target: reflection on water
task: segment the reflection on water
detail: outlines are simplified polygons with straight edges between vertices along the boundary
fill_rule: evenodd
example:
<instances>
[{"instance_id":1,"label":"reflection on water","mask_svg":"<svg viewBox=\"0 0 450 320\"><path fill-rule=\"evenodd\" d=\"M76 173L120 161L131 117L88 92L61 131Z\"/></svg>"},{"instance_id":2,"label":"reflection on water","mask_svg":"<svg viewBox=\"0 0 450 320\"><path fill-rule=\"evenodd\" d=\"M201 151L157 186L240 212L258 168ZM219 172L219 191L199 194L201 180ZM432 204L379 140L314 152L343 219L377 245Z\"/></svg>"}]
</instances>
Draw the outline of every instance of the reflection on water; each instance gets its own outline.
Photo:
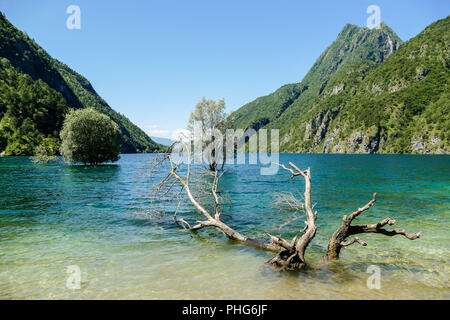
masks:
<instances>
[{"instance_id":1,"label":"reflection on water","mask_svg":"<svg viewBox=\"0 0 450 320\"><path fill-rule=\"evenodd\" d=\"M233 243L213 230L202 232L197 236L178 230L170 215L176 208L168 203L159 203L169 212L169 216L151 217L140 214L149 210L149 192L153 182L148 175L148 164L153 155L123 155L117 165L88 168L55 164L39 166L22 157L0 158L0 299L112 298L141 299L388 299L450 299L449 283L450 161L448 156L352 155L280 155L282 162L292 161L301 167L311 166L312 175L312 199L319 213L317 235L306 254L310 268L301 272L280 272L263 263L273 254ZM227 222L238 230L256 238L267 232L281 233L277 229L293 212L283 211L274 205L274 192L302 192L303 180L290 180L285 171L274 176L259 176L259 167L252 165L229 166L220 189L229 190L233 203ZM341 222L341 217L368 202L373 192L379 193L376 205L357 218L359 223L374 223L386 217L396 218L398 226L413 232L422 230L422 239L410 241L401 236L389 237L373 234L360 235L369 246L351 246L343 250L340 261L329 265L322 263L328 239ZM67 268L70 264L80 266L82 274L80 291L66 289ZM367 267L376 264L381 270L381 290L367 289ZM300 228L295 222L282 230L283 236L290 237ZM188 206L180 209L186 217L195 219L196 213Z\"/></svg>"}]
</instances>

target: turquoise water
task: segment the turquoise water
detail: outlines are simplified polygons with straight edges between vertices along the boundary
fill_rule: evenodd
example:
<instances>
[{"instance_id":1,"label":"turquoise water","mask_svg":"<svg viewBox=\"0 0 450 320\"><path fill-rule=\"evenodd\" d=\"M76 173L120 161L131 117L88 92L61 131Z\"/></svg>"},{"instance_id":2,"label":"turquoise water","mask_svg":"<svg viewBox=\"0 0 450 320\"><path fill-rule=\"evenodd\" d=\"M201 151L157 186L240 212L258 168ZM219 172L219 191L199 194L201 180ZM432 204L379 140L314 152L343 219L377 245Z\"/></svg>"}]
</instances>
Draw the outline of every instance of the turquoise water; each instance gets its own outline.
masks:
<instances>
[{"instance_id":1,"label":"turquoise water","mask_svg":"<svg viewBox=\"0 0 450 320\"><path fill-rule=\"evenodd\" d=\"M146 214L154 205L149 202L152 183L164 174L161 170L150 177L148 165L153 155L123 155L117 164L94 168L58 164L34 165L25 157L0 158L0 299L310 299L449 299L450 193L450 156L376 155L280 155L280 163L292 161L300 167L312 167L312 199L318 211L318 232L307 252L310 269L300 272L279 272L264 263L273 254L233 243L214 231L203 231L197 236L181 231L173 222L174 203L160 202L158 206L166 211L167 215L158 216ZM221 190L229 190L233 205L226 210L232 215L223 219L230 225L249 236L262 237L265 231L290 237L304 224L301 220L277 230L294 213L277 207L274 194L284 192L303 193L302 179L290 180L288 174L281 170L275 176L261 176L257 165L229 166L222 180ZM322 261L329 237L340 224L342 217L368 202L373 192L378 194L377 204L358 218L359 223L375 223L387 217L395 219L398 226L411 232L422 231L422 237L414 242L400 236L394 237L365 233L360 237L368 243L367 247L354 245L344 249L339 262L327 266ZM67 266L77 265L81 271L81 289L73 290L66 288ZM381 269L381 289L369 289L366 284L369 275L365 272L371 264ZM181 214L192 222L197 215L187 204L180 208Z\"/></svg>"}]
</instances>

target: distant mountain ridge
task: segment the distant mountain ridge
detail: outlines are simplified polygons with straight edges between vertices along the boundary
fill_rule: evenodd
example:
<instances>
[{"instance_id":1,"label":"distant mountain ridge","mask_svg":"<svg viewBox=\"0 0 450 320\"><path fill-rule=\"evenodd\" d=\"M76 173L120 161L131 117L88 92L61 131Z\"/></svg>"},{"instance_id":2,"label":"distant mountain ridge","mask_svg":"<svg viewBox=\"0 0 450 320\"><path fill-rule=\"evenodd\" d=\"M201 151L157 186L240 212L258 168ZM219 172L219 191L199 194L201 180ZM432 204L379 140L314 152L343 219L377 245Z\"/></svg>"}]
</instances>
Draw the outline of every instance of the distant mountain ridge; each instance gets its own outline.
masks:
<instances>
[{"instance_id":1,"label":"distant mountain ridge","mask_svg":"<svg viewBox=\"0 0 450 320\"><path fill-rule=\"evenodd\" d=\"M404 44L389 27L383 24L380 29L367 29L347 24L337 38L321 55L301 82L284 86L272 94L257 99L232 113L225 122L231 128L280 129L281 152L324 153L449 153L450 130L449 67L449 17L431 24L420 34Z\"/></svg>"},{"instance_id":2,"label":"distant mountain ridge","mask_svg":"<svg viewBox=\"0 0 450 320\"><path fill-rule=\"evenodd\" d=\"M285 85L270 95L259 98L245 105L230 115L228 119L228 126L241 129L250 128L257 130L281 117L291 116L320 94L333 74L348 64L364 61L382 62L384 58L396 50L403 42L391 29L384 24L378 29L360 28L354 25L347 24L338 35L336 39L319 57L300 83Z\"/></svg>"},{"instance_id":3,"label":"distant mountain ridge","mask_svg":"<svg viewBox=\"0 0 450 320\"><path fill-rule=\"evenodd\" d=\"M15 27L0 12L0 84L3 88L0 92L0 152L11 155L28 155L32 154L34 147L44 139L58 140L63 118L69 108L81 108L92 107L102 113L107 115L118 124L121 131L122 153L152 152L164 148L152 140L139 128L123 115L113 110L96 92L88 80L74 71L64 64L53 58L25 34ZM44 119L46 114L56 121L48 121ZM43 103L46 98L48 102Z\"/></svg>"},{"instance_id":4,"label":"distant mountain ridge","mask_svg":"<svg viewBox=\"0 0 450 320\"><path fill-rule=\"evenodd\" d=\"M175 141L171 139L167 138L161 137L150 136L151 139L156 142L164 146L168 146L172 145Z\"/></svg>"}]
</instances>

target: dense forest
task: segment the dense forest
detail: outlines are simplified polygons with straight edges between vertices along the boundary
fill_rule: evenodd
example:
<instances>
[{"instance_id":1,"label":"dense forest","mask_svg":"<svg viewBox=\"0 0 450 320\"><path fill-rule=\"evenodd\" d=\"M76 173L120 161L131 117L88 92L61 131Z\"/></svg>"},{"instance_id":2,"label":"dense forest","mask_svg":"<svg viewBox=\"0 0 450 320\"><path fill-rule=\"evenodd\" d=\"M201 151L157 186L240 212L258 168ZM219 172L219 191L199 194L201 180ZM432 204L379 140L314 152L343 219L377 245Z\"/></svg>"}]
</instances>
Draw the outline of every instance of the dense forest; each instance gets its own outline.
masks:
<instances>
[{"instance_id":1,"label":"dense forest","mask_svg":"<svg viewBox=\"0 0 450 320\"><path fill-rule=\"evenodd\" d=\"M449 42L450 17L432 24L418 35L404 44L392 30L383 24L380 29L361 28L351 25L346 25L331 46L326 49L300 83L283 86L271 95L259 98L231 114L227 120L227 126L238 128L253 128L280 129L281 151L286 152L371 153L450 153L450 107L449 86L450 73Z\"/></svg>"},{"instance_id":2,"label":"dense forest","mask_svg":"<svg viewBox=\"0 0 450 320\"><path fill-rule=\"evenodd\" d=\"M32 155L35 148L41 143L53 150L57 150L60 142L59 134L65 114L71 109L77 109L91 107L108 116L119 125L121 132L122 153L151 152L161 150L162 146L156 143L139 128L123 115L113 110L96 92L88 80L51 56L24 33L14 27L0 12L0 152L4 155Z\"/></svg>"},{"instance_id":3,"label":"dense forest","mask_svg":"<svg viewBox=\"0 0 450 320\"><path fill-rule=\"evenodd\" d=\"M40 144L45 144L49 149L58 150L59 146L59 132L62 126L64 116L69 108L68 104L62 94L51 88L41 79L34 80L28 75L17 71L6 58L0 58L0 149L6 155L32 155L35 147Z\"/></svg>"}]
</instances>

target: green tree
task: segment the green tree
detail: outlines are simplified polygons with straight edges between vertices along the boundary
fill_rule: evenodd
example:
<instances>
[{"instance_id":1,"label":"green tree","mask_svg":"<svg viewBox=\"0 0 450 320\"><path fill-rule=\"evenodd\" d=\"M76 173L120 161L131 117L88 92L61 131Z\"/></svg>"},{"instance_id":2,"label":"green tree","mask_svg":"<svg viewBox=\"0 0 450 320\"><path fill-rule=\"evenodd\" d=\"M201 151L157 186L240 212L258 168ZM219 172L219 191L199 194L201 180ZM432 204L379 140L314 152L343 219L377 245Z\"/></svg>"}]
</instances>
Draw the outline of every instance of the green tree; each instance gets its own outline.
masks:
<instances>
[{"instance_id":1,"label":"green tree","mask_svg":"<svg viewBox=\"0 0 450 320\"><path fill-rule=\"evenodd\" d=\"M32 162L38 164L48 163L48 162L57 160L57 157L53 154L46 147L44 144L40 144L35 148L35 152L34 156L31 157Z\"/></svg>"},{"instance_id":2,"label":"green tree","mask_svg":"<svg viewBox=\"0 0 450 320\"><path fill-rule=\"evenodd\" d=\"M194 130L199 130L198 124L201 125L202 147L204 149L204 155L211 171L216 171L219 163L222 162L222 169L225 162L224 143L223 134L224 136L224 131L220 124L225 120L226 116L225 109L225 102L223 98L217 101L203 97L196 105L194 110L190 115L188 124L188 128L193 134ZM221 139L218 139L217 134L223 135ZM194 137L195 139L199 137Z\"/></svg>"},{"instance_id":3,"label":"green tree","mask_svg":"<svg viewBox=\"0 0 450 320\"><path fill-rule=\"evenodd\" d=\"M120 132L118 125L107 116L93 109L90 108L86 109L74 110L69 113L64 121L61 137L62 142L60 150L62 156L71 161L81 162L85 165L95 166L101 163L110 161L113 162L119 160L120 146L119 142Z\"/></svg>"},{"instance_id":4,"label":"green tree","mask_svg":"<svg viewBox=\"0 0 450 320\"><path fill-rule=\"evenodd\" d=\"M56 138L50 136L44 139L34 150L34 154L31 158L32 162L38 164L42 164L57 160L58 159L56 155L60 146L60 141Z\"/></svg>"},{"instance_id":5,"label":"green tree","mask_svg":"<svg viewBox=\"0 0 450 320\"><path fill-rule=\"evenodd\" d=\"M190 115L188 129L192 130L196 121L200 121L204 130L209 130L217 128L220 123L226 118L225 109L225 102L223 98L217 101L203 97L196 105L194 111Z\"/></svg>"}]
</instances>

